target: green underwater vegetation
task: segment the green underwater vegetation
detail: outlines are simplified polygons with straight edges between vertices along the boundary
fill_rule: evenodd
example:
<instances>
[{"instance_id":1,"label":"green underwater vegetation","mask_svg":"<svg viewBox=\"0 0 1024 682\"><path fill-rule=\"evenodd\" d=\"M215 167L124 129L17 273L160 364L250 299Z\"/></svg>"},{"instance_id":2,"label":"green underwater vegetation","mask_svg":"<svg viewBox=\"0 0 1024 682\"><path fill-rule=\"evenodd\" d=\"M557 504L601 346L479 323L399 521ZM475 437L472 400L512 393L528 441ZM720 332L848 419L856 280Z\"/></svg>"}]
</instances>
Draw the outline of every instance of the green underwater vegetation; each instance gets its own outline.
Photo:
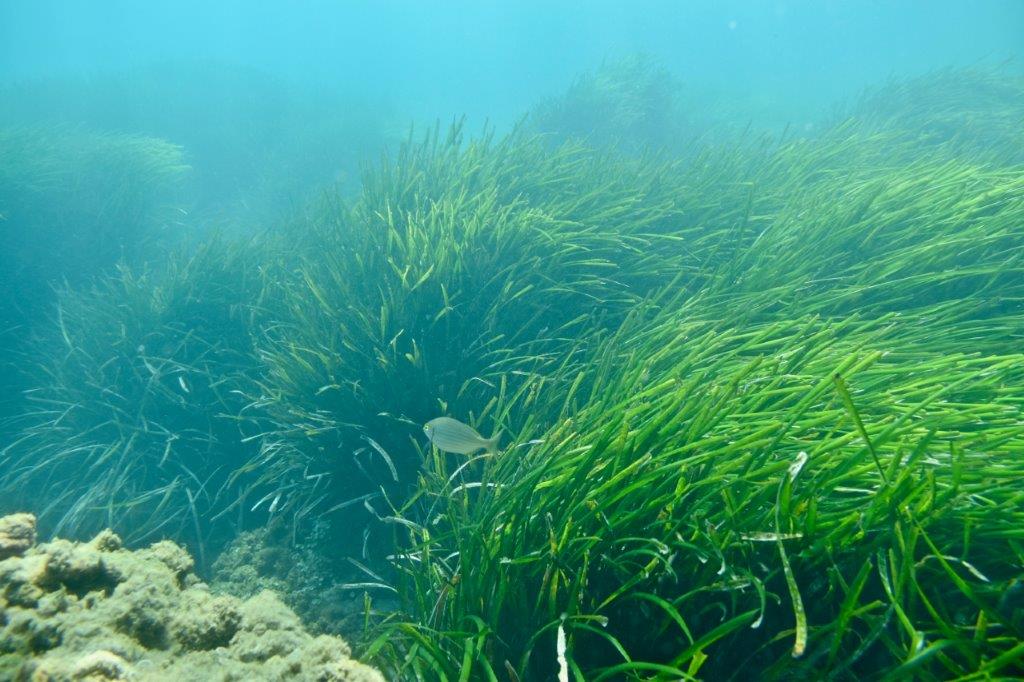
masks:
<instances>
[{"instance_id":1,"label":"green underwater vegetation","mask_svg":"<svg viewBox=\"0 0 1024 682\"><path fill-rule=\"evenodd\" d=\"M980 66L966 69L948 69L910 79L898 80L870 89L841 115L855 117L874 129L899 129L908 138L925 145L940 144L977 157L987 153L998 159L1019 164L1024 160L1024 114L1020 104L1024 91L1024 77L1008 63L996 68Z\"/></svg>"},{"instance_id":2,"label":"green underwater vegetation","mask_svg":"<svg viewBox=\"0 0 1024 682\"><path fill-rule=\"evenodd\" d=\"M1019 168L967 157L961 145L925 145L853 119L815 139L735 152L728 166L748 200L722 199L742 213L709 212L701 222L677 218L679 242L663 256L681 258L678 279L653 288L619 325L575 335L560 364L496 395L494 426L518 435L503 455L462 461L434 455L417 493L393 513L406 620L395 616L368 648L403 679L550 679L559 672L559 638L566 642L566 667L576 679L669 678L766 678L904 676L931 679L1011 673L1022 668L1022 610L1013 595L1022 572L1020 487L1024 433L1020 340L1024 325L1024 181ZM680 189L716 179L729 152L718 151L715 163L688 165L676 171Z\"/></svg>"},{"instance_id":3,"label":"green underwater vegetation","mask_svg":"<svg viewBox=\"0 0 1024 682\"><path fill-rule=\"evenodd\" d=\"M981 679L1024 674L1024 351L1024 172L1016 145L1024 91L1009 71L950 71L892 84L869 94L814 136L744 137L674 146L661 143L660 128L687 129L668 115L658 70L640 63L652 87L604 97L626 99L617 129L558 129L550 103L510 133L468 134L462 124L415 134L366 169L355 195L329 191L282 227L247 241L225 236L182 247L162 265L125 265L87 285L60 289L51 324L26 353L31 410L17 417L0 452L0 495L37 513L43 528L82 538L109 525L132 543L168 535L189 543L204 567L235 533L272 523L283 545L313 524L329 524L321 551L350 570L366 608L358 654L394 679L504 680L577 679ZM502 452L459 456L431 449L422 425L440 415L459 419L485 435L503 431ZM555 108L587 109L603 80L583 80Z\"/></svg>"},{"instance_id":4,"label":"green underwater vegetation","mask_svg":"<svg viewBox=\"0 0 1024 682\"><path fill-rule=\"evenodd\" d=\"M457 125L446 135L432 133L422 142L411 141L364 178L364 191L351 207L332 202L318 213L306 244L294 248L305 255L289 274L273 278L265 312L268 326L257 343L263 372L253 408L268 419L261 452L248 468L258 475L258 495L278 498L280 509L324 510L350 502L347 514L364 514L366 497L395 492L404 497L422 467L422 424L445 411L480 421L494 409L498 386L523 387L542 369L562 363L566 345L598 328L612 328L653 287L678 277L686 270L683 251L669 257L652 257L655 242L675 243L676 235L662 234L669 221L684 210L660 164L621 161L570 142L552 154L537 137L515 134L501 141L488 137L464 143ZM327 492L308 482L311 472L328 472L332 481ZM610 163L623 172L606 175Z\"/></svg>"},{"instance_id":5,"label":"green underwater vegetation","mask_svg":"<svg viewBox=\"0 0 1024 682\"><path fill-rule=\"evenodd\" d=\"M31 307L41 297L48 300L48 281L83 281L122 260L137 263L176 219L176 199L189 170L180 147L153 137L96 132L75 126L0 127L0 215L4 216L0 225L3 248L0 252L0 281L6 306Z\"/></svg>"},{"instance_id":6,"label":"green underwater vegetation","mask_svg":"<svg viewBox=\"0 0 1024 682\"><path fill-rule=\"evenodd\" d=\"M50 127L71 124L108 131L143 131L147 136L171 141L185 149L192 171L186 179L187 210L221 226L247 231L274 225L285 219L324 185L350 193L357 187L361 161L375 156L383 145L400 140L406 128L396 124L388 103L374 96L349 96L337 82L317 88L295 84L257 69L211 59L171 60L107 72L38 79L0 87L0 126Z\"/></svg>"},{"instance_id":7,"label":"green underwater vegetation","mask_svg":"<svg viewBox=\"0 0 1024 682\"><path fill-rule=\"evenodd\" d=\"M0 366L0 417L20 409L17 395L24 387L20 367L27 340L37 331L35 321L46 318L54 299L53 288L63 283L81 284L112 269L117 262L139 264L178 238L174 234L181 218L179 199L190 170L180 146L147 135L101 132L73 124L0 126Z\"/></svg>"},{"instance_id":8,"label":"green underwater vegetation","mask_svg":"<svg viewBox=\"0 0 1024 682\"><path fill-rule=\"evenodd\" d=\"M529 113L528 124L534 130L562 140L569 138L585 139L592 146L613 146L626 151L635 151L642 148L663 148L693 136L684 97L685 91L676 77L653 57L637 54L626 58L604 62L599 69L580 75L565 93L542 102Z\"/></svg>"},{"instance_id":9,"label":"green underwater vegetation","mask_svg":"<svg viewBox=\"0 0 1024 682\"><path fill-rule=\"evenodd\" d=\"M107 527L118 528L130 544L165 535L188 539L203 567L207 512L232 470L245 460L236 454L245 435L232 418L246 404L237 394L241 382L252 373L251 313L241 303L254 304L261 285L254 253L213 240L186 256L178 254L154 272L125 266L87 288L65 288L58 292L52 329L35 339L34 351L25 355L22 370L31 378L26 397L29 409L12 421L18 436L3 452L7 461L0 477L10 505L36 508L47 531L80 538ZM45 506L32 503L39 489L47 490Z\"/></svg>"},{"instance_id":10,"label":"green underwater vegetation","mask_svg":"<svg viewBox=\"0 0 1024 682\"><path fill-rule=\"evenodd\" d=\"M580 74L566 91L546 98L530 109L522 124L527 130L544 135L551 145L571 139L583 141L592 148L611 148L622 154L635 155L654 150L682 159L701 152L709 144L732 144L768 133L777 135L792 128L814 128L818 122L806 119L808 113L768 92L739 92L723 89L721 83L685 83L658 59L650 54L639 53L605 61L596 68ZM791 117L796 116L803 125L795 124ZM987 71L979 70L979 77L987 76Z\"/></svg>"}]
</instances>

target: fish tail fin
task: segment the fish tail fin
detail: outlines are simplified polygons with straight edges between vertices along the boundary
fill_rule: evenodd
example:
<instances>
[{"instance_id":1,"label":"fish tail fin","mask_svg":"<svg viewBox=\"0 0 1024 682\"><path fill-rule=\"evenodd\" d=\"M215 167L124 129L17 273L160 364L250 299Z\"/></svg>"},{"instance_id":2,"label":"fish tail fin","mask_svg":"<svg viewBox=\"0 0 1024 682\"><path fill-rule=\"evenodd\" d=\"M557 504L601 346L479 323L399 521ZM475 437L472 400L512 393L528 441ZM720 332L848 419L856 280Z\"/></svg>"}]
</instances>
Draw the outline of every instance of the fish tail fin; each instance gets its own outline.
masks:
<instances>
[{"instance_id":1,"label":"fish tail fin","mask_svg":"<svg viewBox=\"0 0 1024 682\"><path fill-rule=\"evenodd\" d=\"M502 433L500 429L489 439L485 439L485 447L488 454L496 455L499 454L499 443Z\"/></svg>"}]
</instances>

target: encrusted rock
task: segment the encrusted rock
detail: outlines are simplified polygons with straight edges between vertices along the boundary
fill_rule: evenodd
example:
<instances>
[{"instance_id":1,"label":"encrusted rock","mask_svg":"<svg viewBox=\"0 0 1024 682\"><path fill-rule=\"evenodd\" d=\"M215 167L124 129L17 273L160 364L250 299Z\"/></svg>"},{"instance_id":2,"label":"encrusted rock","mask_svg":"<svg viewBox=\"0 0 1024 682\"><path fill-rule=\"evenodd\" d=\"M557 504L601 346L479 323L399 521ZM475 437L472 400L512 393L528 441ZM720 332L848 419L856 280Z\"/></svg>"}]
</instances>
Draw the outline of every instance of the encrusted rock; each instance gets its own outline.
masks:
<instances>
[{"instance_id":1,"label":"encrusted rock","mask_svg":"<svg viewBox=\"0 0 1024 682\"><path fill-rule=\"evenodd\" d=\"M173 619L170 626L172 637L182 649L197 651L211 649L229 645L237 632L242 618L239 601L229 596L214 596L202 590L190 590L186 595L186 602Z\"/></svg>"},{"instance_id":2,"label":"encrusted rock","mask_svg":"<svg viewBox=\"0 0 1024 682\"><path fill-rule=\"evenodd\" d=\"M174 543L169 541L162 541L154 544L150 547L150 551L154 557L158 559L180 579L193 570L194 566L194 560L185 549Z\"/></svg>"},{"instance_id":3,"label":"encrusted rock","mask_svg":"<svg viewBox=\"0 0 1024 682\"><path fill-rule=\"evenodd\" d=\"M0 560L21 555L36 543L36 519L34 515L26 513L17 513L0 518Z\"/></svg>"},{"instance_id":4,"label":"encrusted rock","mask_svg":"<svg viewBox=\"0 0 1024 682\"><path fill-rule=\"evenodd\" d=\"M246 600L226 595L216 595L192 573L193 560L183 548L167 540L138 551L125 550L118 536L106 530L87 544L60 540L34 545L34 518L25 514L0 519L9 553L0 563L0 679L27 679L51 682L87 682L179 680L321 680L325 682L384 682L379 672L350 658L350 649L340 637L310 635L297 616L269 590Z\"/></svg>"},{"instance_id":5,"label":"encrusted rock","mask_svg":"<svg viewBox=\"0 0 1024 682\"><path fill-rule=\"evenodd\" d=\"M45 580L49 586L64 586L75 593L86 593L99 587L111 584L112 580L109 580L104 566L102 554L89 546L84 547L70 541L58 539L48 544Z\"/></svg>"},{"instance_id":6,"label":"encrusted rock","mask_svg":"<svg viewBox=\"0 0 1024 682\"><path fill-rule=\"evenodd\" d=\"M121 538L110 529L106 529L97 534L90 543L94 548L101 552L111 552L122 548L123 544Z\"/></svg>"},{"instance_id":7,"label":"encrusted rock","mask_svg":"<svg viewBox=\"0 0 1024 682\"><path fill-rule=\"evenodd\" d=\"M273 592L265 591L248 600L243 606L241 628L234 638L232 645L242 660L249 662L262 662L274 657L283 657L300 648L306 636L298 619L279 599Z\"/></svg>"},{"instance_id":8,"label":"encrusted rock","mask_svg":"<svg viewBox=\"0 0 1024 682\"><path fill-rule=\"evenodd\" d=\"M131 679L130 664L118 655L106 650L98 650L85 655L76 662L71 671L71 677L76 680L108 680L115 681Z\"/></svg>"}]
</instances>

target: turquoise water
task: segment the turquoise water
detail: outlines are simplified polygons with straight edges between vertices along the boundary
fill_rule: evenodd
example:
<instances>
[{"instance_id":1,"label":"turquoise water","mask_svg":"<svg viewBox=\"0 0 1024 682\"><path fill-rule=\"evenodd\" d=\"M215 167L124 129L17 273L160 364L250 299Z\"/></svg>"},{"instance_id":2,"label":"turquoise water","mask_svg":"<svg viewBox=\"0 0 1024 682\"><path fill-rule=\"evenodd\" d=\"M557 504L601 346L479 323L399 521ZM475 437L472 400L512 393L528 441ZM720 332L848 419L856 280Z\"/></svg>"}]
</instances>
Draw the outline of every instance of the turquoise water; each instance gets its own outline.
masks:
<instances>
[{"instance_id":1,"label":"turquoise water","mask_svg":"<svg viewBox=\"0 0 1024 682\"><path fill-rule=\"evenodd\" d=\"M146 3L106 2L83 5L61 2L5 3L0 73L4 82L69 75L88 76L181 60L209 60L250 67L320 91L391 100L405 117L428 121L466 115L477 125L485 119L504 124L518 119L537 99L558 94L579 74L606 60L641 52L652 54L693 88L704 88L745 105L762 104L769 113L795 120L893 75L912 75L937 68L1012 58L1019 53L1024 10L1011 0L967 4L950 0L935 2L750 2L654 1L635 6L602 0L598 2L298 2L284 8L273 3L223 2Z\"/></svg>"},{"instance_id":2,"label":"turquoise water","mask_svg":"<svg viewBox=\"0 0 1024 682\"><path fill-rule=\"evenodd\" d=\"M134 549L167 538L187 547L212 589L244 597L275 589L313 631L344 635L359 655L395 679L795 679L1020 674L1023 669L1020 523L1024 220L1024 3L982 2L186 2L9 2L0 6L0 513L35 513L41 537L86 540L110 526ZM443 416L472 425L453 454L431 446L422 425ZM4 635L0 655L41 656ZM497 449L462 451L496 435Z\"/></svg>"}]
</instances>

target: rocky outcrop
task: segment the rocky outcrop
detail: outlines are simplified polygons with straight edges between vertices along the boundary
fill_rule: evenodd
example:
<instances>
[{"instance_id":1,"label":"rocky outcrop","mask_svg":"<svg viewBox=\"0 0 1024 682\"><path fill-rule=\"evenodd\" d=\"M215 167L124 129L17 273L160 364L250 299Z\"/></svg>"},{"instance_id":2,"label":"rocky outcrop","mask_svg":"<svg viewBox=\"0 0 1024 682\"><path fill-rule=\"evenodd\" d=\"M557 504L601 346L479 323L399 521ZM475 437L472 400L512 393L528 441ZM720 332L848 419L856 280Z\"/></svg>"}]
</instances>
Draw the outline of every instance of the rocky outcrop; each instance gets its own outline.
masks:
<instances>
[{"instance_id":1,"label":"rocky outcrop","mask_svg":"<svg viewBox=\"0 0 1024 682\"><path fill-rule=\"evenodd\" d=\"M310 635L295 614L272 592L264 591L246 600L214 594L194 575L192 559L184 549L166 540L143 550L127 551L116 534L106 530L87 544L60 540L34 546L35 518L21 513L0 519L0 610L0 679L55 681L139 680L143 681L294 680L384 682L379 672L352 659L350 649L340 637Z\"/></svg>"},{"instance_id":2,"label":"rocky outcrop","mask_svg":"<svg viewBox=\"0 0 1024 682\"><path fill-rule=\"evenodd\" d=\"M0 518L0 560L19 555L29 549L36 542L36 520L33 515L25 513L19 513Z\"/></svg>"},{"instance_id":3,"label":"rocky outcrop","mask_svg":"<svg viewBox=\"0 0 1024 682\"><path fill-rule=\"evenodd\" d=\"M348 584L366 582L367 576L351 564L324 553L324 548L336 548L338 543L323 525L315 522L307 535L292 536L292 525L275 526L239 533L227 546L214 563L210 584L214 591L246 599L266 590L277 592L288 606L299 615L307 629L320 634L357 635L364 630L366 607L364 592L348 588ZM372 602L375 611L395 611L399 605L385 592L375 590Z\"/></svg>"}]
</instances>

